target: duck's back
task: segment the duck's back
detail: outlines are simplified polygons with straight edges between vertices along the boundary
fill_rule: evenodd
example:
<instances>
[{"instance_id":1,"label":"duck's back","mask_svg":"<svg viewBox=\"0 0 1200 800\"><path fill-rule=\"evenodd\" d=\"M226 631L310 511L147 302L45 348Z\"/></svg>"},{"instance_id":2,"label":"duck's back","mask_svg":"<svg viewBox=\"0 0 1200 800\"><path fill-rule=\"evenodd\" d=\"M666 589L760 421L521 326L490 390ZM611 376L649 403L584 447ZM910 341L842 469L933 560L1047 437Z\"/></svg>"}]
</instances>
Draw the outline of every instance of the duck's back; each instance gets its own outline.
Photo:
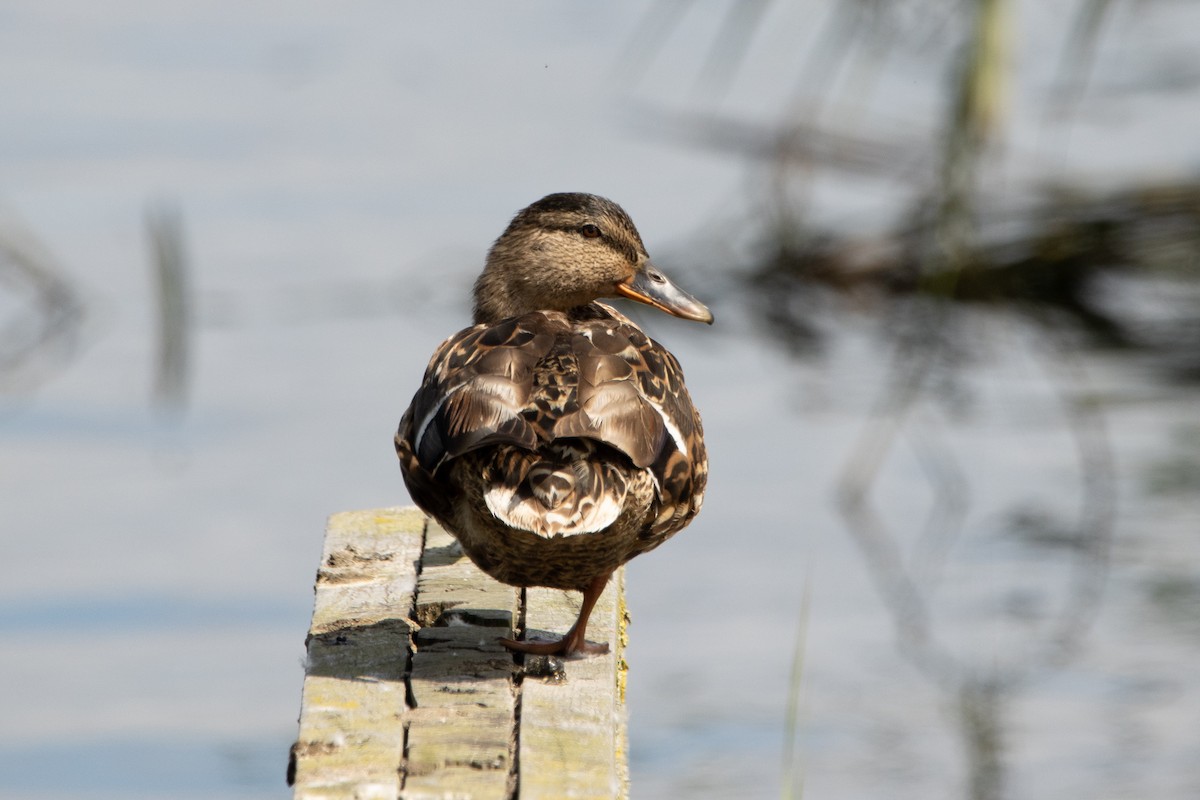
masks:
<instances>
[{"instance_id":1,"label":"duck's back","mask_svg":"<svg viewBox=\"0 0 1200 800\"><path fill-rule=\"evenodd\" d=\"M475 325L449 338L434 354L423 382L401 424L395 441L412 498L457 536L480 566L505 581L531 583L486 562L506 559L504 543L564 542L568 539L621 539L605 545L619 563L657 545L682 527L700 510L708 470L699 417L691 403L677 359L618 312L598 302L571 312L535 312L490 325ZM564 553L583 544L563 545Z\"/></svg>"}]
</instances>

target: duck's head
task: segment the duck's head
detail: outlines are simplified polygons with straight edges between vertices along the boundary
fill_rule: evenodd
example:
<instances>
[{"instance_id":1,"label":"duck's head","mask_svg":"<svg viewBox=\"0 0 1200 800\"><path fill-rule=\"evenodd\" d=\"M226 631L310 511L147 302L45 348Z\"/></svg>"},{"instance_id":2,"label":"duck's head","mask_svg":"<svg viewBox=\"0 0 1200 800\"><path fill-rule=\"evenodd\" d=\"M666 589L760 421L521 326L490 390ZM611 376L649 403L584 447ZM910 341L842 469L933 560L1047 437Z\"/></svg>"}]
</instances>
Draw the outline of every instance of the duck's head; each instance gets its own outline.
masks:
<instances>
[{"instance_id":1,"label":"duck's head","mask_svg":"<svg viewBox=\"0 0 1200 800\"><path fill-rule=\"evenodd\" d=\"M677 317L712 324L713 318L707 307L676 286L652 264L631 218L616 203L594 195L579 193L550 194L519 212L489 252L485 268L475 285L475 323L490 322L539 310L566 311L600 298L626 297L652 306Z\"/></svg>"}]
</instances>

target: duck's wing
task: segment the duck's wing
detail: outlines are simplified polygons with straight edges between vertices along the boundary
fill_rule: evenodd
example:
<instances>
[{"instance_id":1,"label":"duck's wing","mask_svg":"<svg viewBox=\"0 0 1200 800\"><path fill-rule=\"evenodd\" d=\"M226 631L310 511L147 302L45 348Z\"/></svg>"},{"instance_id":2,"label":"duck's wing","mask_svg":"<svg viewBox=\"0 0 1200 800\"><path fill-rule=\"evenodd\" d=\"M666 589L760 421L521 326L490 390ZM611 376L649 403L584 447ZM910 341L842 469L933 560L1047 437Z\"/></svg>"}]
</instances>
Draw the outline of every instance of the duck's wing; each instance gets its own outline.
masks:
<instances>
[{"instance_id":1,"label":"duck's wing","mask_svg":"<svg viewBox=\"0 0 1200 800\"><path fill-rule=\"evenodd\" d=\"M531 403L534 369L555 343L555 331L527 318L510 319L496 325L476 325L451 336L434 351L422 382L400 424L394 440L404 476L415 502L438 518L446 518L454 487L435 482L434 476L445 462L472 450L494 443L507 443L531 450L538 445L538 437L525 414Z\"/></svg>"},{"instance_id":2,"label":"duck's wing","mask_svg":"<svg viewBox=\"0 0 1200 800\"><path fill-rule=\"evenodd\" d=\"M643 468L653 476L659 502L655 520L646 534L648 538L664 537L682 528L700 510L707 478L707 459L700 418L685 387L683 372L677 358L623 316L605 307L612 317L577 324L572 345L579 367L577 408L555 422L554 432L557 437L580 437L597 439L625 453L637 467Z\"/></svg>"},{"instance_id":3,"label":"duck's wing","mask_svg":"<svg viewBox=\"0 0 1200 800\"><path fill-rule=\"evenodd\" d=\"M682 368L674 355L653 340L649 340L646 369L640 372L639 379L644 396L661 413L670 434L672 446L663 447L651 468L659 483L662 500L658 516L649 533L663 538L680 530L698 513L702 505L707 482L708 464L701 417L693 404L685 384Z\"/></svg>"}]
</instances>

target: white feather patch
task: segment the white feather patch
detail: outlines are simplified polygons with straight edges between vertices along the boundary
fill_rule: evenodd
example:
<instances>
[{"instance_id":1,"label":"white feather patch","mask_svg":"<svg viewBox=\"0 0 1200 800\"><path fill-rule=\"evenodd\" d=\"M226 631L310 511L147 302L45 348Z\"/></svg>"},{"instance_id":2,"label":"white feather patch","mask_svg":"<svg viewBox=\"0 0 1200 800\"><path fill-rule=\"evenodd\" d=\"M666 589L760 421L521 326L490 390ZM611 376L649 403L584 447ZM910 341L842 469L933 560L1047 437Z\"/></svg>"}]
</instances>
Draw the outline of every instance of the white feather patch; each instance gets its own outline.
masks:
<instances>
[{"instance_id":1,"label":"white feather patch","mask_svg":"<svg viewBox=\"0 0 1200 800\"><path fill-rule=\"evenodd\" d=\"M601 531L613 524L620 515L623 508L624 497L613 497L605 494L594 504L589 497L580 509L572 499L561 504L556 509L547 509L533 497L520 498L512 486L494 485L485 492L484 500L492 514L512 527L531 532L544 537L577 535Z\"/></svg>"}]
</instances>

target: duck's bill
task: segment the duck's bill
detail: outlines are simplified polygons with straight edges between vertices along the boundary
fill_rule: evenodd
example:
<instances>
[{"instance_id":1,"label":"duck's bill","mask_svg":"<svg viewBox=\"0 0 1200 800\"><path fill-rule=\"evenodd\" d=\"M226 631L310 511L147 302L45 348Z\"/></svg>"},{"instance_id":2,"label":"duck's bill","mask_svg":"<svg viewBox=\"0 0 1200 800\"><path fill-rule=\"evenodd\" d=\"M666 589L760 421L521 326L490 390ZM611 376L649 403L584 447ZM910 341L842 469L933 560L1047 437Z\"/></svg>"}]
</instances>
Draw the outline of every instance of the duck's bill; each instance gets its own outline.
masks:
<instances>
[{"instance_id":1,"label":"duck's bill","mask_svg":"<svg viewBox=\"0 0 1200 800\"><path fill-rule=\"evenodd\" d=\"M666 313L685 319L709 324L713 324L713 315L706 306L675 285L657 268L647 264L645 268L639 271L629 279L616 285L618 294L633 300L650 305Z\"/></svg>"}]
</instances>

